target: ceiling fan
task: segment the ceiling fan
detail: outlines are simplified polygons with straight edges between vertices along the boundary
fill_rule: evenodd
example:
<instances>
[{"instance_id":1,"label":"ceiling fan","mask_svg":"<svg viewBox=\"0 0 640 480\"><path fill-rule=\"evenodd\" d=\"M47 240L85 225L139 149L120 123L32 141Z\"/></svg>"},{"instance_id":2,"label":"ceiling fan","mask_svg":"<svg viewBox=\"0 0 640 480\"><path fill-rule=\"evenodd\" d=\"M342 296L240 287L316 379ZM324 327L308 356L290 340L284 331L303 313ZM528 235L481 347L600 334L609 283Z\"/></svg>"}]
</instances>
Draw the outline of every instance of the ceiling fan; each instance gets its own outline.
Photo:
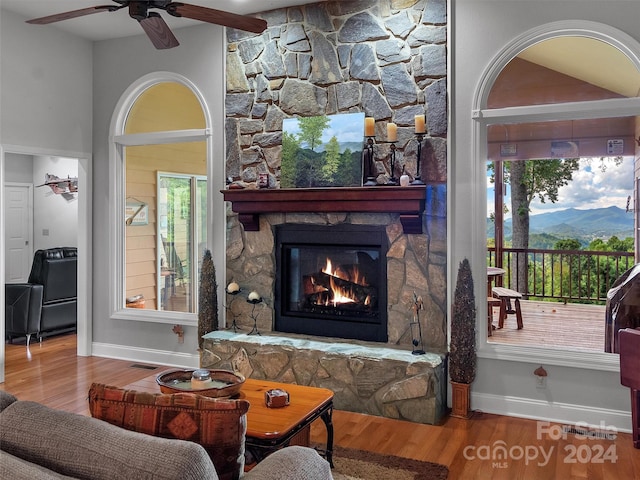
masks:
<instances>
[{"instance_id":1,"label":"ceiling fan","mask_svg":"<svg viewBox=\"0 0 640 480\"><path fill-rule=\"evenodd\" d=\"M165 0L111 0L118 5L104 5L85 8L29 20L26 23L42 25L102 12L114 12L123 8L128 7L130 17L138 21L153 44L158 49L167 49L175 47L180 44L168 26L159 13L148 10L152 9L160 9L175 17L183 17L255 33L262 33L266 28L267 24L265 20L200 6Z\"/></svg>"}]
</instances>

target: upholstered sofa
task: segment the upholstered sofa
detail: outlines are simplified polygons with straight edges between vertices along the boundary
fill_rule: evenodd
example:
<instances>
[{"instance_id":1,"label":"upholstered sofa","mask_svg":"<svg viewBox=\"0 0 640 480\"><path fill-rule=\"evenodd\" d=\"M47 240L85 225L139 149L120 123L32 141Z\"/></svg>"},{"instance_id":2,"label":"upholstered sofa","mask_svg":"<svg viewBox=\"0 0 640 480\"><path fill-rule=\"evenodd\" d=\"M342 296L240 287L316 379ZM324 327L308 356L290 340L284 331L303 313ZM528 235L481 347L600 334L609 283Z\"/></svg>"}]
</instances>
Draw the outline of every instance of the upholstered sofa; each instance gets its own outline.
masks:
<instances>
[{"instance_id":1,"label":"upholstered sofa","mask_svg":"<svg viewBox=\"0 0 640 480\"><path fill-rule=\"evenodd\" d=\"M28 283L5 284L5 311L6 335L10 341L16 337L26 337L28 346L31 337L35 335L39 339L47 335L75 330L77 325L77 249L73 247L62 247L35 251L34 257Z\"/></svg>"},{"instance_id":2,"label":"upholstered sofa","mask_svg":"<svg viewBox=\"0 0 640 480\"><path fill-rule=\"evenodd\" d=\"M194 441L165 438L128 430L99 419L53 409L35 402L18 400L11 394L0 390L0 478L16 480L90 479L101 480L215 480L220 478L206 449ZM290 446L273 453L243 476L247 480L283 480L287 479L332 480L331 470L328 463L314 450L306 447ZM157 398L168 400L168 394ZM146 408L138 413L145 414Z\"/></svg>"}]
</instances>

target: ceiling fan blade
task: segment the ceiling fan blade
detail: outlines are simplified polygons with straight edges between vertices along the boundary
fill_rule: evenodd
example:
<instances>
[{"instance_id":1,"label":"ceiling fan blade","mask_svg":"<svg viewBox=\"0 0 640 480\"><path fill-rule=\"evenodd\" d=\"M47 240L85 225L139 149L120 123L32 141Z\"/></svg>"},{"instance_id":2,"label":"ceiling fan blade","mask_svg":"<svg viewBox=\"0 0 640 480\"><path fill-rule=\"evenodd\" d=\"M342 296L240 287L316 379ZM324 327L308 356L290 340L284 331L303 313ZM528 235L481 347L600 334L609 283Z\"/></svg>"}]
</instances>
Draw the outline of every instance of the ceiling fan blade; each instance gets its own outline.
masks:
<instances>
[{"instance_id":1,"label":"ceiling fan blade","mask_svg":"<svg viewBox=\"0 0 640 480\"><path fill-rule=\"evenodd\" d=\"M105 11L113 12L123 7L120 6L110 5L105 5L101 6L97 6L80 9L38 18L25 21L27 22L25 23L42 25L84 16Z\"/></svg>"},{"instance_id":2,"label":"ceiling fan blade","mask_svg":"<svg viewBox=\"0 0 640 480\"><path fill-rule=\"evenodd\" d=\"M147 18L138 21L153 44L158 49L167 49L175 47L180 44L166 23L158 13L150 12Z\"/></svg>"},{"instance_id":3,"label":"ceiling fan blade","mask_svg":"<svg viewBox=\"0 0 640 480\"><path fill-rule=\"evenodd\" d=\"M166 8L167 12L174 16L180 17L180 16L192 19L233 28L254 33L261 33L267 28L267 22L262 19L235 14L210 8L176 2L168 3Z\"/></svg>"}]
</instances>

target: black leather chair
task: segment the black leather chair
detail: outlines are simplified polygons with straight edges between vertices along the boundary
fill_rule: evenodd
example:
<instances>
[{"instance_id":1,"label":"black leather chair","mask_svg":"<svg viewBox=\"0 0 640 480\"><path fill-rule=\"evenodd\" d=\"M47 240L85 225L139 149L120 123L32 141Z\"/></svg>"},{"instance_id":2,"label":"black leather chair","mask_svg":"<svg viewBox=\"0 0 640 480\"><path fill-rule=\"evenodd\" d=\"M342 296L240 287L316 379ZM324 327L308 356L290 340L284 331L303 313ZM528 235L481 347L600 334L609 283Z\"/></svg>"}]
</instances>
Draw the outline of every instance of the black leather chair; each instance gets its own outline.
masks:
<instances>
[{"instance_id":1,"label":"black leather chair","mask_svg":"<svg viewBox=\"0 0 640 480\"><path fill-rule=\"evenodd\" d=\"M42 294L43 290L42 285L18 284L6 284L5 289L5 313L6 335L11 342L14 337L26 337L26 342L28 347L32 335L38 336L40 331L40 327L42 303Z\"/></svg>"},{"instance_id":2,"label":"black leather chair","mask_svg":"<svg viewBox=\"0 0 640 480\"><path fill-rule=\"evenodd\" d=\"M28 284L5 284L6 306L5 312L6 324L6 335L10 341L17 337L26 337L28 347L31 336L36 335L40 341L44 336L76 330L77 324L77 250L74 246L39 250L35 253Z\"/></svg>"}]
</instances>

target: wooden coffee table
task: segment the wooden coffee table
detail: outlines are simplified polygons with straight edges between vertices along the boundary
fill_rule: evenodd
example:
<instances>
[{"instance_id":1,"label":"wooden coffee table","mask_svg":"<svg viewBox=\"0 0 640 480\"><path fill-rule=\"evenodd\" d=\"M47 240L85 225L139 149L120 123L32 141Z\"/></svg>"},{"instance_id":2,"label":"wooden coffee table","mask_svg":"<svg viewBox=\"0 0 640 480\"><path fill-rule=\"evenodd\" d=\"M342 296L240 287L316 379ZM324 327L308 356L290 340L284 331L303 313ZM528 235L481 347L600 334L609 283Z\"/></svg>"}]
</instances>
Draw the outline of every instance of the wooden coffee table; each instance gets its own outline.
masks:
<instances>
[{"instance_id":1,"label":"wooden coffee table","mask_svg":"<svg viewBox=\"0 0 640 480\"><path fill-rule=\"evenodd\" d=\"M246 449L254 457L256 461L260 461L270 453L288 445L294 437L298 436L310 427L311 423L320 418L324 422L327 432L326 450L322 453L332 467L333 433L332 415L333 409L333 392L327 389L261 380L247 379L244 384L239 397L249 401L250 407L247 413ZM287 391L290 397L290 405L280 408L270 408L265 405L265 392L271 389L279 389ZM159 393L159 388L155 379L161 372L125 386L124 388L155 393Z\"/></svg>"}]
</instances>

